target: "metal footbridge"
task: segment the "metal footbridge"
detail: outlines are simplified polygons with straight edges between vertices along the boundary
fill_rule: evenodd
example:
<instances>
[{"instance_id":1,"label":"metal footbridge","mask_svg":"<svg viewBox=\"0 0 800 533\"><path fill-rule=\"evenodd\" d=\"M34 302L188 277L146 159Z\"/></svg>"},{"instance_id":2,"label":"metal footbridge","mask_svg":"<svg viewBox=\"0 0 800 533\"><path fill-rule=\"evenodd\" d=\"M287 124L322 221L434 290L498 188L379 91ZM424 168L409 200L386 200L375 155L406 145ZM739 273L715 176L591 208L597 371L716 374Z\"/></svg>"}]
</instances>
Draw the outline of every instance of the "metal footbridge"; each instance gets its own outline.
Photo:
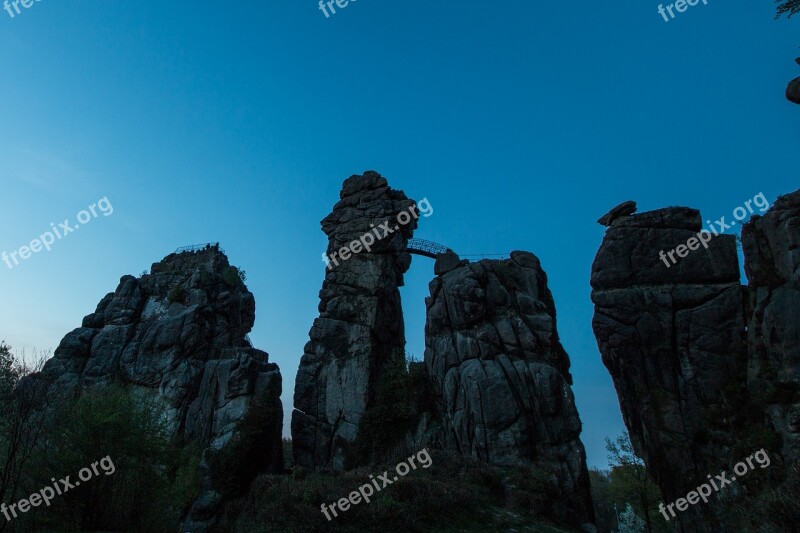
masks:
<instances>
[{"instance_id":1,"label":"metal footbridge","mask_svg":"<svg viewBox=\"0 0 800 533\"><path fill-rule=\"evenodd\" d=\"M439 255L449 252L453 252L453 250L445 246L428 240L420 239L409 239L407 249L409 253L423 256L435 259ZM475 259L498 258L508 258L509 254L473 254L471 255L460 255L461 258Z\"/></svg>"},{"instance_id":2,"label":"metal footbridge","mask_svg":"<svg viewBox=\"0 0 800 533\"><path fill-rule=\"evenodd\" d=\"M453 251L445 246L431 241L420 239L410 239L407 246L408 252L412 254L419 255L435 259L439 255Z\"/></svg>"}]
</instances>

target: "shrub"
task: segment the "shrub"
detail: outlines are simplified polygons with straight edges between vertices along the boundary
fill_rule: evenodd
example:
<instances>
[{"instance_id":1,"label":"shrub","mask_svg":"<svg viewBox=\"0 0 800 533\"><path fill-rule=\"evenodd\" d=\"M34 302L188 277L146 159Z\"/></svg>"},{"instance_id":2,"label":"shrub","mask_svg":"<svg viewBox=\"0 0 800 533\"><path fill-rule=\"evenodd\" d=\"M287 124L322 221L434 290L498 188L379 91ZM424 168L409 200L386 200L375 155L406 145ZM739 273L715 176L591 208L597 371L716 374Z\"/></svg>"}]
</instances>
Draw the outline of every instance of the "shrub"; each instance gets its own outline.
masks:
<instances>
[{"instance_id":1,"label":"shrub","mask_svg":"<svg viewBox=\"0 0 800 533\"><path fill-rule=\"evenodd\" d=\"M244 270L241 270L234 266L229 266L224 269L222 276L224 281L228 286L233 287L244 284L246 280L246 274Z\"/></svg>"},{"instance_id":2,"label":"shrub","mask_svg":"<svg viewBox=\"0 0 800 533\"><path fill-rule=\"evenodd\" d=\"M388 362L377 384L373 404L368 406L360 424L356 447L360 463L375 463L384 461L392 449L398 445L412 428L417 416L413 408L413 391L411 385L411 378L403 358Z\"/></svg>"},{"instance_id":3,"label":"shrub","mask_svg":"<svg viewBox=\"0 0 800 533\"><path fill-rule=\"evenodd\" d=\"M497 484L498 480L510 474L511 470L477 464L455 455L432 451L432 466L427 469L418 468L372 496L370 503L361 502L328 521L321 511L321 505L336 502L369 481L369 475L395 468L396 464L386 463L373 468L333 474L311 473L299 480L285 476L264 475L256 478L247 496L227 503L216 532L259 533L266 531L311 533L333 531L349 532L380 531L461 531L465 532L516 531L560 532L564 530L548 527L526 510L520 513L510 512ZM490 480L490 488L484 485L484 480Z\"/></svg>"},{"instance_id":4,"label":"shrub","mask_svg":"<svg viewBox=\"0 0 800 533\"><path fill-rule=\"evenodd\" d=\"M184 287L177 285L171 289L168 295L168 303L171 304L176 303L185 304L186 300L186 293Z\"/></svg>"},{"instance_id":5,"label":"shrub","mask_svg":"<svg viewBox=\"0 0 800 533\"><path fill-rule=\"evenodd\" d=\"M160 402L138 396L119 386L111 386L104 389L85 392L79 399L67 402L59 410L57 420L47 432L46 445L36 454L24 492L29 493L51 484L50 478L60 479L68 475L75 479L79 471L106 457L114 466L113 473L107 474L102 470L88 481L56 498L49 507L41 507L26 514L23 520L35 530L142 531L172 531L183 510L199 492L198 457L198 450L178 446L171 438L164 407Z\"/></svg>"}]
</instances>

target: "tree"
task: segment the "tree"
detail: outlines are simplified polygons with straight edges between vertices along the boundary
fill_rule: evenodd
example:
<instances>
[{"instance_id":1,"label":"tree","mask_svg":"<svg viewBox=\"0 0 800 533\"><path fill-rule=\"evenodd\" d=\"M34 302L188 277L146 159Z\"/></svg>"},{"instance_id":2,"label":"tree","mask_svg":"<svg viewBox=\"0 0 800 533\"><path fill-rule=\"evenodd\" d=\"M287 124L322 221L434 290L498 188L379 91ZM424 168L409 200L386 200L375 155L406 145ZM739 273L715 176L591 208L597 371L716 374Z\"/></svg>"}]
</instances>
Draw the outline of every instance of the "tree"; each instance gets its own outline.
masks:
<instances>
[{"instance_id":1,"label":"tree","mask_svg":"<svg viewBox=\"0 0 800 533\"><path fill-rule=\"evenodd\" d=\"M789 17L798 12L800 12L800 0L775 0L778 4L776 19L784 14L788 14Z\"/></svg>"},{"instance_id":2,"label":"tree","mask_svg":"<svg viewBox=\"0 0 800 533\"><path fill-rule=\"evenodd\" d=\"M47 405L46 385L42 380L33 378L21 380L40 369L45 359L41 359L32 366L13 354L9 346L4 342L0 342L0 501L16 501L28 473L29 464L42 437L46 426L46 412L43 408ZM0 531L5 531L9 522L0 520Z\"/></svg>"},{"instance_id":3,"label":"tree","mask_svg":"<svg viewBox=\"0 0 800 533\"><path fill-rule=\"evenodd\" d=\"M49 506L26 514L27 525L32 530L137 531L170 531L178 521L182 510L196 496L199 483L197 476L199 452L173 440L167 408L161 401L114 384L84 390L79 398L63 401L47 431L47 437L37 451L31 482L32 490L46 486L51 478L60 479L69 474L74 478L79 471L104 458L112 465L113 471L102 471L89 481L61 495Z\"/></svg>"},{"instance_id":4,"label":"tree","mask_svg":"<svg viewBox=\"0 0 800 533\"><path fill-rule=\"evenodd\" d=\"M596 468L590 468L589 473L591 493L595 511L595 521L598 531L604 533L612 531L617 524L616 518L614 512L614 505L611 495L611 482L609 471Z\"/></svg>"},{"instance_id":5,"label":"tree","mask_svg":"<svg viewBox=\"0 0 800 533\"><path fill-rule=\"evenodd\" d=\"M610 479L610 490L612 501L619 504L633 502L634 510L644 517L645 531L650 532L664 530L664 523L650 518L659 516L656 505L662 499L658 487L649 478L644 461L636 455L627 432L623 432L613 441L606 437L606 448L609 453L608 457L611 470L609 475Z\"/></svg>"},{"instance_id":6,"label":"tree","mask_svg":"<svg viewBox=\"0 0 800 533\"><path fill-rule=\"evenodd\" d=\"M646 529L645 521L636 515L630 503L627 503L624 511L620 514L619 521L619 533L643 533Z\"/></svg>"},{"instance_id":7,"label":"tree","mask_svg":"<svg viewBox=\"0 0 800 533\"><path fill-rule=\"evenodd\" d=\"M2 407L6 407L18 379L18 375L16 370L15 359L9 346L3 341L0 344L0 401L2 401Z\"/></svg>"}]
</instances>

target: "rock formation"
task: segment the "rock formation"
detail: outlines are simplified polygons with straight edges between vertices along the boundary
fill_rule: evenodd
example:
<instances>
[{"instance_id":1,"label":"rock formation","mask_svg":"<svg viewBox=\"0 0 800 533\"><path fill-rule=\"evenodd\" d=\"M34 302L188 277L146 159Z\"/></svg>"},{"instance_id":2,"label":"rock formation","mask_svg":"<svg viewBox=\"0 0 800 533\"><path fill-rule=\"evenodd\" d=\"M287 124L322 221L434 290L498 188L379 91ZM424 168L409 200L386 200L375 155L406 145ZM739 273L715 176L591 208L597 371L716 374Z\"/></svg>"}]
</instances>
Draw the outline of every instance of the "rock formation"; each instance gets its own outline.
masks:
<instances>
[{"instance_id":1,"label":"rock formation","mask_svg":"<svg viewBox=\"0 0 800 533\"><path fill-rule=\"evenodd\" d=\"M124 276L116 290L103 298L95 312L84 318L82 326L66 336L36 379L46 380L54 394L72 398L92 388L114 383L164 401L168 407L167 415L174 434L187 443L195 443L208 450L221 450L233 439L237 424L255 404L271 413L259 449L248 450L267 471L282 471L281 429L282 425L281 378L278 366L268 362L268 354L252 347L246 337L255 322L255 300L218 246L209 246L198 251L172 254L152 266L151 272L139 278ZM206 475L203 492L188 517L187 527L196 532L205 530L222 498L221 487L215 487Z\"/></svg>"},{"instance_id":2,"label":"rock formation","mask_svg":"<svg viewBox=\"0 0 800 533\"><path fill-rule=\"evenodd\" d=\"M626 201L611 209L611 210L597 221L600 225L609 226L617 219L624 216L629 216L637 211L637 203L633 201Z\"/></svg>"},{"instance_id":3,"label":"rock formation","mask_svg":"<svg viewBox=\"0 0 800 533\"><path fill-rule=\"evenodd\" d=\"M729 235L714 236L706 247L699 245L675 264L661 258L660 251L668 252L685 243L702 229L700 212L687 208L668 208L619 218L611 223L592 267L592 297L595 307L593 327L604 362L612 376L620 401L623 417L636 451L643 457L666 502L672 502L705 481L706 477L727 469L761 448L781 454L786 461L797 459L798 398L778 406L765 402L764 392L797 390L797 328L790 322L800 311L797 289L797 253L800 194L795 193L780 200L762 219L755 215L742 231L750 287L741 287L735 236ZM717 531L724 528L727 517L716 500L709 505L693 506L680 515L685 531ZM746 481L732 486L724 498L734 498L749 491ZM764 475L777 476L779 469L772 469ZM783 451L774 445L783 439Z\"/></svg>"},{"instance_id":4,"label":"rock formation","mask_svg":"<svg viewBox=\"0 0 800 533\"><path fill-rule=\"evenodd\" d=\"M430 297L426 299L427 313L425 362L432 383L445 449L496 465L531 466L543 482L548 497L537 511L559 522L577 525L594 522L584 448L579 438L581 425L571 389L570 360L559 341L554 302L538 258L528 252L513 252L509 260L485 260L467 265L451 253L440 256L436 264L437 277L430 283Z\"/></svg>"},{"instance_id":5,"label":"rock formation","mask_svg":"<svg viewBox=\"0 0 800 533\"><path fill-rule=\"evenodd\" d=\"M298 371L292 429L296 464L313 469L346 470L360 465L387 460L392 449L433 447L496 465L527 469L542 491L534 512L561 523L592 528L593 517L584 448L579 439L581 426L570 387L569 359L558 339L553 300L537 257L525 252L514 252L510 260L469 263L451 252L438 255L427 308L425 364L405 365L403 320L398 288L410 263L407 243L417 222L396 228L398 214L414 205L402 192L392 190L380 175L370 172L347 179L332 213L321 224L329 239L329 256L389 220L394 230L371 248L329 266L320 296L320 316L315 322Z\"/></svg>"},{"instance_id":6,"label":"rock formation","mask_svg":"<svg viewBox=\"0 0 800 533\"><path fill-rule=\"evenodd\" d=\"M755 218L742 229L742 242L745 259L744 266L749 282L747 295L748 387L752 394L760 396L773 428L782 439L781 453L787 462L798 462L800 458L800 328L797 323L800 312L800 191L779 198L763 217Z\"/></svg>"},{"instance_id":7,"label":"rock formation","mask_svg":"<svg viewBox=\"0 0 800 533\"><path fill-rule=\"evenodd\" d=\"M792 80L787 86L785 94L787 99L791 102L796 104L800 104L800 77L799 77ZM800 58L796 58L796 62L800 65Z\"/></svg>"},{"instance_id":8,"label":"rock formation","mask_svg":"<svg viewBox=\"0 0 800 533\"><path fill-rule=\"evenodd\" d=\"M403 192L391 189L384 178L374 171L349 177L343 184L339 201L322 223L322 229L329 236L328 257L332 257L320 294L319 315L310 331L310 342L306 345L296 379L292 425L293 447L296 463L307 468L345 470L365 461L357 456L358 440L364 417L375 404L381 380L387 371L403 363L405 356L404 324L398 286L403 286L403 275L411 264L406 245L417 225L414 217L404 225L397 222L400 212L410 213L415 204ZM369 234L376 236L370 248L351 255L339 251Z\"/></svg>"}]
</instances>

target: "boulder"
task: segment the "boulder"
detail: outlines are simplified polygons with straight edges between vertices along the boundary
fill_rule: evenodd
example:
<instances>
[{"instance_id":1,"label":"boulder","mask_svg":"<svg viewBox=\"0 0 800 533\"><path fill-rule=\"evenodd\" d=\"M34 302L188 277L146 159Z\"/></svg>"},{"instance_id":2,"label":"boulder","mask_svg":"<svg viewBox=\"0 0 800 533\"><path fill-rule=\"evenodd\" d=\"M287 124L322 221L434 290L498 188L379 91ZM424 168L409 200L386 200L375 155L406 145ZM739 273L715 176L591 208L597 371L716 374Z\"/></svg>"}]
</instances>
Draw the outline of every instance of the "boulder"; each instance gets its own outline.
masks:
<instances>
[{"instance_id":1,"label":"boulder","mask_svg":"<svg viewBox=\"0 0 800 533\"><path fill-rule=\"evenodd\" d=\"M636 202L632 201L626 201L616 206L598 220L599 225L610 226L613 222L619 218L630 215L636 212L637 208Z\"/></svg>"}]
</instances>

